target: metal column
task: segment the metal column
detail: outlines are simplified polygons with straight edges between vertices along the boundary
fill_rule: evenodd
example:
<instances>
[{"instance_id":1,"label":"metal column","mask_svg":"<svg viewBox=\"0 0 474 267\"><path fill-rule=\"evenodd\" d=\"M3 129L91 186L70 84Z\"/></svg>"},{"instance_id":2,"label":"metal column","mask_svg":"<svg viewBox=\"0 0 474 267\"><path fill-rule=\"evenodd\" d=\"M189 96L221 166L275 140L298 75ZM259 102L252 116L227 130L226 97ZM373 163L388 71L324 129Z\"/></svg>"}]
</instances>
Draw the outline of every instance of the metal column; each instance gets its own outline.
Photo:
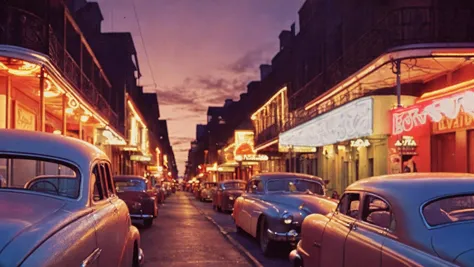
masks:
<instances>
[{"instance_id":1,"label":"metal column","mask_svg":"<svg viewBox=\"0 0 474 267\"><path fill-rule=\"evenodd\" d=\"M41 132L45 132L45 99L44 95L45 83L45 75L44 66L41 67L40 82L40 89L39 87L40 93L40 130Z\"/></svg>"}]
</instances>

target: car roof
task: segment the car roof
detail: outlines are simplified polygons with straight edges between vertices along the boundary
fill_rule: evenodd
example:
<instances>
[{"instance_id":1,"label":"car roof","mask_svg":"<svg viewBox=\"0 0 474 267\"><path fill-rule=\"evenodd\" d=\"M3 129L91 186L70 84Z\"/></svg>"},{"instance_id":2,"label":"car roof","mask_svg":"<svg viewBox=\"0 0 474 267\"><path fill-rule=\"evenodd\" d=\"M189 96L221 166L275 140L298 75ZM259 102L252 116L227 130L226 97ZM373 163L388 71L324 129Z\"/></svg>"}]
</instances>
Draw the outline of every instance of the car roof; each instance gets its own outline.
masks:
<instances>
[{"instance_id":1,"label":"car roof","mask_svg":"<svg viewBox=\"0 0 474 267\"><path fill-rule=\"evenodd\" d=\"M89 143L75 138L58 135L50 133L37 132L20 130L0 129L0 153L13 153L31 155L46 156L58 159L64 159L68 161L74 162L78 165L87 164L88 166L90 162L98 158L101 159L108 160L107 155L97 147Z\"/></svg>"},{"instance_id":2,"label":"car roof","mask_svg":"<svg viewBox=\"0 0 474 267\"><path fill-rule=\"evenodd\" d=\"M282 172L275 172L271 173L261 173L257 175L256 175L252 178L257 178L269 180L270 179L280 179L297 178L313 180L321 182L323 181L323 179L319 177L311 175L298 173Z\"/></svg>"},{"instance_id":3,"label":"car roof","mask_svg":"<svg viewBox=\"0 0 474 267\"><path fill-rule=\"evenodd\" d=\"M136 175L117 175L112 178L114 179L135 179L147 181L147 180L149 180L144 177Z\"/></svg>"},{"instance_id":4,"label":"car roof","mask_svg":"<svg viewBox=\"0 0 474 267\"><path fill-rule=\"evenodd\" d=\"M240 183L246 183L246 181L242 180L226 180L221 182L222 184L231 183L239 182Z\"/></svg>"},{"instance_id":5,"label":"car roof","mask_svg":"<svg viewBox=\"0 0 474 267\"><path fill-rule=\"evenodd\" d=\"M438 198L443 196L456 195L466 193L470 193L474 194L474 175L465 173L406 173L402 174L396 174L380 176L365 179L355 182L346 188L347 191L365 191L378 194L390 201L390 199L396 199L401 202L405 202L419 205L429 200Z\"/></svg>"}]
</instances>

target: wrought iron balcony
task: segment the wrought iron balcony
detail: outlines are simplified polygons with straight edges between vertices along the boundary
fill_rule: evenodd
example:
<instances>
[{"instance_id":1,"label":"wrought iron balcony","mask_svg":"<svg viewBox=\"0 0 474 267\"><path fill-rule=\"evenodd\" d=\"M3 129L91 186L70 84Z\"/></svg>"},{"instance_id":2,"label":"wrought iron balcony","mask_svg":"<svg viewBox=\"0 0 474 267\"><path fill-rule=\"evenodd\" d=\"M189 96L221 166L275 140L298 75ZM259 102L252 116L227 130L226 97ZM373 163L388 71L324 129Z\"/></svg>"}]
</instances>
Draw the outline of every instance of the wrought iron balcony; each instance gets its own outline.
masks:
<instances>
[{"instance_id":1,"label":"wrought iron balcony","mask_svg":"<svg viewBox=\"0 0 474 267\"><path fill-rule=\"evenodd\" d=\"M109 92L111 89L106 82L106 77L91 64L94 67L86 66L86 56L91 61L92 57L83 47L85 40L80 32L74 33L80 38L74 39L68 39L68 35L66 29L54 29L52 25L47 23L45 19L26 10L4 3L0 3L0 44L12 45L27 48L48 55L52 61L65 77L75 88L78 93L86 100L117 129L124 130L120 126L118 116L114 111L104 96L101 92ZM75 59L64 45L74 41L78 41L73 45L84 50L76 54L80 55ZM61 13L64 17L53 18L49 18L49 21L64 21L60 24L68 25L64 23L67 12L64 5ZM63 32L63 34L58 34L58 32Z\"/></svg>"},{"instance_id":2,"label":"wrought iron balcony","mask_svg":"<svg viewBox=\"0 0 474 267\"><path fill-rule=\"evenodd\" d=\"M256 145L257 146L265 143L277 137L281 131L281 127L278 127L280 126L276 124L272 124L272 125L268 127L256 135L255 141Z\"/></svg>"},{"instance_id":3,"label":"wrought iron balcony","mask_svg":"<svg viewBox=\"0 0 474 267\"><path fill-rule=\"evenodd\" d=\"M292 107L291 118L285 126L285 129L289 129L307 121L312 118L336 107L336 104L330 105L323 109L317 106L310 111L305 111L303 107L307 103L333 87L381 55L396 47L414 44L445 43L459 43L474 42L474 10L469 8L462 8L452 7L441 9L426 7L411 7L398 9L391 12L368 32L363 35L351 46L346 50L342 56L321 73L314 78L303 87L289 97L290 106ZM367 92L361 90L355 94L347 91L346 101L338 101L339 106L355 98L364 96Z\"/></svg>"}]
</instances>

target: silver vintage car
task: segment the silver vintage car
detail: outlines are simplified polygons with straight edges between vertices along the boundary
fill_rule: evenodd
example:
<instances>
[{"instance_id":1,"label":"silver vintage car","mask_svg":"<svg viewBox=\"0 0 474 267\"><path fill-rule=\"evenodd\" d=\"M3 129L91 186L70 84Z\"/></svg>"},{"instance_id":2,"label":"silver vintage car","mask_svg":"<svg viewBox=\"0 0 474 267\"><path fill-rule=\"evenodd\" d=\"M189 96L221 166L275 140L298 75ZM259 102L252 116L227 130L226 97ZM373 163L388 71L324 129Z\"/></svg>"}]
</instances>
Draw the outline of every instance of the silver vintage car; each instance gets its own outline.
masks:
<instances>
[{"instance_id":1,"label":"silver vintage car","mask_svg":"<svg viewBox=\"0 0 474 267\"><path fill-rule=\"evenodd\" d=\"M0 266L59 266L140 266L144 259L140 244L140 235L137 229L132 225L126 204L117 197L113 184L109 159L102 151L90 144L76 139L44 133L14 130L0 130Z\"/></svg>"},{"instance_id":2,"label":"silver vintage car","mask_svg":"<svg viewBox=\"0 0 474 267\"><path fill-rule=\"evenodd\" d=\"M273 251L273 247L277 246L282 243L296 243L299 239L301 224L306 216L313 213L327 214L336 207L337 202L326 197L324 183L321 178L302 174L290 173L265 173L253 177L247 184L246 192L241 195L236 201L234 205L233 217L238 231L243 230L259 240L260 246L263 253L267 255Z\"/></svg>"},{"instance_id":3,"label":"silver vintage car","mask_svg":"<svg viewBox=\"0 0 474 267\"><path fill-rule=\"evenodd\" d=\"M315 267L356 266L474 266L474 174L426 173L410 173L376 177L362 180L350 185L342 196L338 208L328 215L315 214L309 216L303 221L302 238L295 250L291 252L290 258L295 266Z\"/></svg>"}]
</instances>

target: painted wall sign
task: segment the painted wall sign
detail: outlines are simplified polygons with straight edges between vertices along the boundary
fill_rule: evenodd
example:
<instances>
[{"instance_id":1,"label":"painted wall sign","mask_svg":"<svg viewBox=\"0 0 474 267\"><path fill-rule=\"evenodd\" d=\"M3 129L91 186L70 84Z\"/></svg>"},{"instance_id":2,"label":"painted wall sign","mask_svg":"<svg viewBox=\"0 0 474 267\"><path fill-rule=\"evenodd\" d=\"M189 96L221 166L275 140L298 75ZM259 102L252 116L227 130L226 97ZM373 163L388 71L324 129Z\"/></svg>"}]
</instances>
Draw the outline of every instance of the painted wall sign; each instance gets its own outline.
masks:
<instances>
[{"instance_id":1,"label":"painted wall sign","mask_svg":"<svg viewBox=\"0 0 474 267\"><path fill-rule=\"evenodd\" d=\"M413 129L427 123L429 119L436 123L441 121L445 118L453 120L457 118L461 111L469 115L474 116L474 93L474 89L462 93L423 103L417 104L409 108L398 111L394 111L392 118L392 134L396 135L411 131Z\"/></svg>"},{"instance_id":2,"label":"painted wall sign","mask_svg":"<svg viewBox=\"0 0 474 267\"><path fill-rule=\"evenodd\" d=\"M249 154L245 155L236 155L235 160L238 161L268 161L269 157L267 155L261 154Z\"/></svg>"},{"instance_id":3,"label":"painted wall sign","mask_svg":"<svg viewBox=\"0 0 474 267\"><path fill-rule=\"evenodd\" d=\"M366 136L372 135L373 131L373 108L374 110L373 98L369 97L365 97L354 101L327 113L317 117L284 133L280 134L279 141L282 146L300 146L319 147Z\"/></svg>"},{"instance_id":4,"label":"painted wall sign","mask_svg":"<svg viewBox=\"0 0 474 267\"><path fill-rule=\"evenodd\" d=\"M371 145L369 140L367 139L359 139L355 140L351 140L350 145L352 147L360 148L361 147L369 147Z\"/></svg>"},{"instance_id":5,"label":"painted wall sign","mask_svg":"<svg viewBox=\"0 0 474 267\"><path fill-rule=\"evenodd\" d=\"M35 113L19 103L19 102L15 101L15 124L14 128L17 129L23 130L34 131L36 130L36 115Z\"/></svg>"},{"instance_id":6,"label":"painted wall sign","mask_svg":"<svg viewBox=\"0 0 474 267\"><path fill-rule=\"evenodd\" d=\"M438 122L433 124L433 132L436 133L450 132L463 129L474 128L474 117L470 115L463 112L459 113L458 117L454 119L444 118L442 120Z\"/></svg>"}]
</instances>

